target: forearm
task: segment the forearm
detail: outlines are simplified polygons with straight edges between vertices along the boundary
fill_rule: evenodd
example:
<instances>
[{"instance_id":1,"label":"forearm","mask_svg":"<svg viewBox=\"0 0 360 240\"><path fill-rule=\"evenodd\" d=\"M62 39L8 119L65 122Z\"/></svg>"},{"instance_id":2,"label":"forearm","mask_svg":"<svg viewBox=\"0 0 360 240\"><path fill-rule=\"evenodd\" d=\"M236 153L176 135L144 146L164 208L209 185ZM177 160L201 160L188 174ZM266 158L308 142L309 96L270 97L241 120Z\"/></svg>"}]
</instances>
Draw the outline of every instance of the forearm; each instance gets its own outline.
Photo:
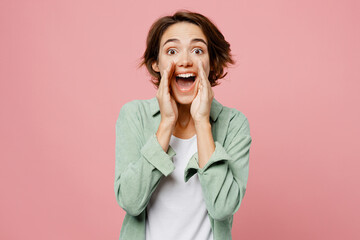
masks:
<instances>
[{"instance_id":1,"label":"forearm","mask_svg":"<svg viewBox=\"0 0 360 240\"><path fill-rule=\"evenodd\" d=\"M142 147L138 149L138 142L134 142L132 138L128 138L117 135L116 154L115 189L117 200L120 206L131 215L136 216L142 212L147 205L151 195L154 190L163 176L168 176L174 169L174 165L171 158L176 154L170 146L167 152L164 151L159 143L155 134L153 132Z\"/></svg>"},{"instance_id":2,"label":"forearm","mask_svg":"<svg viewBox=\"0 0 360 240\"><path fill-rule=\"evenodd\" d=\"M201 122L195 123L195 127L197 136L197 141L199 165L200 168L203 168L209 160L215 149L215 145L211 130L211 125L209 121L205 122Z\"/></svg>"},{"instance_id":3,"label":"forearm","mask_svg":"<svg viewBox=\"0 0 360 240\"><path fill-rule=\"evenodd\" d=\"M131 215L136 216L140 214L146 207L150 198L151 194L158 184L163 174L142 157L129 165L123 173L115 179L115 190L116 198L118 203L125 211Z\"/></svg>"},{"instance_id":4,"label":"forearm","mask_svg":"<svg viewBox=\"0 0 360 240\"><path fill-rule=\"evenodd\" d=\"M169 145L170 140L172 132L173 132L173 125L171 122L165 121L161 121L159 125L159 127L156 134L157 139L159 143L165 152L167 152Z\"/></svg>"}]
</instances>

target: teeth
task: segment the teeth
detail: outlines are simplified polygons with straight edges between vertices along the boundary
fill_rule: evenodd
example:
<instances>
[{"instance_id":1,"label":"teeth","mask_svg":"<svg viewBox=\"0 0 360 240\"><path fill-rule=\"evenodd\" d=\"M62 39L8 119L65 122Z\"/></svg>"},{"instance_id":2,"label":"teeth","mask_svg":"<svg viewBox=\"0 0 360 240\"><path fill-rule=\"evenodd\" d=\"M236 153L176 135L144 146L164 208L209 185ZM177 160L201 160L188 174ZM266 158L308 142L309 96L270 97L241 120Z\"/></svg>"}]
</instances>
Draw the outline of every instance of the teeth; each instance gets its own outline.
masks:
<instances>
[{"instance_id":1,"label":"teeth","mask_svg":"<svg viewBox=\"0 0 360 240\"><path fill-rule=\"evenodd\" d=\"M195 76L195 74L193 73L187 73L183 74L178 74L177 77L181 77L186 78Z\"/></svg>"}]
</instances>

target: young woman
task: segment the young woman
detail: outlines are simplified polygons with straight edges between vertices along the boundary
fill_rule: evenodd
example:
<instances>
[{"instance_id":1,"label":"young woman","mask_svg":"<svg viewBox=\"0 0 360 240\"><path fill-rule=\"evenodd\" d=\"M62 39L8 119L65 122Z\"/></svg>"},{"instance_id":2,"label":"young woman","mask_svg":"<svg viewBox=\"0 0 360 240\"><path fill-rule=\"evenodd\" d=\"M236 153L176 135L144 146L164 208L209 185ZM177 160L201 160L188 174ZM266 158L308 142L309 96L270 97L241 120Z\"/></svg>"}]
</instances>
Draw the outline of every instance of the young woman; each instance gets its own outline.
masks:
<instances>
[{"instance_id":1,"label":"young woman","mask_svg":"<svg viewBox=\"0 0 360 240\"><path fill-rule=\"evenodd\" d=\"M233 63L230 52L230 45L212 22L202 14L186 11L178 11L174 15L160 18L152 26L147 37L147 45L142 64L146 66L153 78L153 82L157 88L156 97L148 100L135 100L125 104L121 109L116 125L116 150L115 191L117 202L126 212L119 239L134 240L213 240L231 239L232 217L239 208L245 193L248 176L249 154L251 139L248 120L240 111L223 106L215 99L212 87L218 85L218 79L225 77L224 68Z\"/></svg>"}]
</instances>

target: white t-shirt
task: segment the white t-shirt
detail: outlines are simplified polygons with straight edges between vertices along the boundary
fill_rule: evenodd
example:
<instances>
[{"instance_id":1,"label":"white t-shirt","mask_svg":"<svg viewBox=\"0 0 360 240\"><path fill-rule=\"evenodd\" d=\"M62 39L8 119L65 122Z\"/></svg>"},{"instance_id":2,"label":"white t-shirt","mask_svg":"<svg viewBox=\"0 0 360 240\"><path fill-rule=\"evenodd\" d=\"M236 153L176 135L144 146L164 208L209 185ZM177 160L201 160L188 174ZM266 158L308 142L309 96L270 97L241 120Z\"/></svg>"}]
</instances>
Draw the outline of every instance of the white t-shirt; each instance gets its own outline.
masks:
<instances>
[{"instance_id":1,"label":"white t-shirt","mask_svg":"<svg viewBox=\"0 0 360 240\"><path fill-rule=\"evenodd\" d=\"M196 135L189 139L181 139L172 135L169 143L176 153L173 158L175 169L169 176L162 178L157 188L152 195L147 207L146 232L146 240L213 240L213 236L210 222L207 211L197 173L185 183L184 178L184 171L192 155L197 152L197 140Z\"/></svg>"}]
</instances>

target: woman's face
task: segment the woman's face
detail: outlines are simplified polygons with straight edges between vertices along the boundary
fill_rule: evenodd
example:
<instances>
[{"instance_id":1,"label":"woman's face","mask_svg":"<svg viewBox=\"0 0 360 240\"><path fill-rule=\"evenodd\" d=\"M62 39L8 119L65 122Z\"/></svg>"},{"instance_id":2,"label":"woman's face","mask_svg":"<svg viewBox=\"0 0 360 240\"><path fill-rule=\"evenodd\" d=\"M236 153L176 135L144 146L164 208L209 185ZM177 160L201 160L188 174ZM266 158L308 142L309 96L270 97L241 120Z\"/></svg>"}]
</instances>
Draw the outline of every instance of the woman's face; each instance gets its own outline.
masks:
<instances>
[{"instance_id":1,"label":"woman's face","mask_svg":"<svg viewBox=\"0 0 360 240\"><path fill-rule=\"evenodd\" d=\"M198 64L199 60L202 62L203 68L207 77L209 76L210 68L210 64L206 37L203 33L200 27L194 24L186 22L180 22L174 24L167 28L162 37L160 42L159 51L158 62L154 62L152 66L155 71L160 73L161 75L171 61L175 62L175 68L173 76L170 80L169 78L170 83L171 93L175 100L177 102L181 104L191 104L197 93L198 89L197 90L198 72Z\"/></svg>"}]
</instances>

